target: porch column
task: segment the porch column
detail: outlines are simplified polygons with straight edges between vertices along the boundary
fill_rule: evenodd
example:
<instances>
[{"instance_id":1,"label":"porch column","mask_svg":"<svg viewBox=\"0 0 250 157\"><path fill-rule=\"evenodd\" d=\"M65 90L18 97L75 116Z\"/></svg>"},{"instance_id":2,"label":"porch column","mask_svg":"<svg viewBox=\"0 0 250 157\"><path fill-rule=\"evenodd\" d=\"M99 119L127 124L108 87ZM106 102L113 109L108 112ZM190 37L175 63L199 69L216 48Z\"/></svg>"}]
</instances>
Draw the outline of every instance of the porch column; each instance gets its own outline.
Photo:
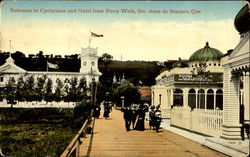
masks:
<instances>
[{"instance_id":1,"label":"porch column","mask_svg":"<svg viewBox=\"0 0 250 157\"><path fill-rule=\"evenodd\" d=\"M188 108L189 107L188 104L188 89L187 88L183 88L183 106L184 108Z\"/></svg>"},{"instance_id":2,"label":"porch column","mask_svg":"<svg viewBox=\"0 0 250 157\"><path fill-rule=\"evenodd\" d=\"M224 68L224 76L223 80L224 96L223 98L224 102L223 112L223 116L222 133L221 138L229 140L241 140L241 126L239 122L239 114L240 110L239 97L239 82L240 80L238 76L234 76L231 74L231 70L228 65L227 67Z\"/></svg>"},{"instance_id":3,"label":"porch column","mask_svg":"<svg viewBox=\"0 0 250 157\"><path fill-rule=\"evenodd\" d=\"M173 105L173 101L174 93L174 89L172 87L170 90L170 105Z\"/></svg>"},{"instance_id":4,"label":"porch column","mask_svg":"<svg viewBox=\"0 0 250 157\"><path fill-rule=\"evenodd\" d=\"M250 99L249 101L250 97L249 99L250 93L250 72L246 72L246 77L245 75L243 81L243 85L244 99L243 97L244 101L244 109L245 107L244 112L245 110L244 115L244 117L245 123L249 124L250 123L249 119L250 120L249 110L250 108L249 109L250 105Z\"/></svg>"},{"instance_id":5,"label":"porch column","mask_svg":"<svg viewBox=\"0 0 250 157\"><path fill-rule=\"evenodd\" d=\"M205 109L207 109L207 89L206 89L204 94L205 98Z\"/></svg>"},{"instance_id":6,"label":"porch column","mask_svg":"<svg viewBox=\"0 0 250 157\"><path fill-rule=\"evenodd\" d=\"M213 110L217 109L216 108L216 91L218 90L214 89L213 88L214 98L214 103L213 107L214 105Z\"/></svg>"},{"instance_id":7,"label":"porch column","mask_svg":"<svg viewBox=\"0 0 250 157\"><path fill-rule=\"evenodd\" d=\"M198 109L198 105L197 107L198 101L198 89L195 89L195 108Z\"/></svg>"}]
</instances>

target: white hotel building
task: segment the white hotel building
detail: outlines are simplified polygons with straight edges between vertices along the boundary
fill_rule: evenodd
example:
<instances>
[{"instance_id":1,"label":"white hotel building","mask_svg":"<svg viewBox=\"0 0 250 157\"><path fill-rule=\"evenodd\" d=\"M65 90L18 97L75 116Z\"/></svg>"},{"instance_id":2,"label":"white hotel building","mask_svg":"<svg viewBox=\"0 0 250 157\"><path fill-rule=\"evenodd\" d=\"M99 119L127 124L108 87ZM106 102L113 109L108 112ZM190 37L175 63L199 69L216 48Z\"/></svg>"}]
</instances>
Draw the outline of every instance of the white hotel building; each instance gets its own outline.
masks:
<instances>
[{"instance_id":1,"label":"white hotel building","mask_svg":"<svg viewBox=\"0 0 250 157\"><path fill-rule=\"evenodd\" d=\"M64 83L68 83L71 79L76 78L77 78L78 82L83 76L86 78L87 85L88 84L93 81L97 82L99 81L99 77L101 74L99 70L98 69L98 63L97 48L95 49L91 47L88 46L87 48L81 48L81 52L80 59L81 60L79 72L60 72L40 71L27 71L17 66L11 56L6 60L5 64L1 65L0 68L0 88L1 88L5 87L9 80L13 80L11 79L17 80L22 76L24 79L33 76L34 80L45 75L52 80L54 88L56 85L56 80L60 80ZM6 102L2 102L2 105L7 103ZM1 107L1 103L0 101L0 105Z\"/></svg>"}]
</instances>

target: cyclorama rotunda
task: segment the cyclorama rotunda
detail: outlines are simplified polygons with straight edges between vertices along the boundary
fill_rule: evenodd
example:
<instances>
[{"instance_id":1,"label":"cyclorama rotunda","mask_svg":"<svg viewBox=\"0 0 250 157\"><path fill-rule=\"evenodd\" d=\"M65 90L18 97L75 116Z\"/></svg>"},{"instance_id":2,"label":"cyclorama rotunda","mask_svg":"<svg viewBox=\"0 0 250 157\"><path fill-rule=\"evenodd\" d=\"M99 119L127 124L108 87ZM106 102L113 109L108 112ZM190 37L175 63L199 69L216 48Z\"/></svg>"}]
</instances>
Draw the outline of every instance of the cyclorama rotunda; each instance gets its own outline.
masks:
<instances>
[{"instance_id":1,"label":"cyclorama rotunda","mask_svg":"<svg viewBox=\"0 0 250 157\"><path fill-rule=\"evenodd\" d=\"M250 126L250 61L250 2L244 1L244 6L237 14L234 21L235 29L239 32L240 40L234 49L229 51L224 55L218 50L211 47L206 43L205 47L198 50L191 55L187 63L181 60L175 64L173 69L161 73L156 79L156 85L152 86L152 105L161 105L162 112L165 118L170 118L170 125L188 131L190 136L195 133L203 136L204 140L202 144L231 156L250 156L249 146Z\"/></svg>"},{"instance_id":2,"label":"cyclorama rotunda","mask_svg":"<svg viewBox=\"0 0 250 157\"><path fill-rule=\"evenodd\" d=\"M214 48L210 47L209 43L207 42L204 47L198 50L191 55L188 61L183 60L179 59L173 66L172 70L162 72L159 76L156 77L156 85L152 86L152 105L161 105L162 113L165 118L170 118L170 111L174 106L178 106L189 107L192 109L216 109L223 110L223 92L222 88L223 74L223 69L221 65L220 60L223 55L220 51Z\"/></svg>"}]
</instances>

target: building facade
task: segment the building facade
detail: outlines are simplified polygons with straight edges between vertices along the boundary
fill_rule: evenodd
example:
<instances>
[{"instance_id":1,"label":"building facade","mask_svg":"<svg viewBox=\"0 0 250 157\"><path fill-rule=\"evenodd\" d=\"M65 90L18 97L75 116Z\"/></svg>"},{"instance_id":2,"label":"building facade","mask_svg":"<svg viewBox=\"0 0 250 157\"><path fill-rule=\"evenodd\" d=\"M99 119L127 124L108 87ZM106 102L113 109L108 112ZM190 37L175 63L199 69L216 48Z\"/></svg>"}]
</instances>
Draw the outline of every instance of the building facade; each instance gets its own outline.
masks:
<instances>
[{"instance_id":1,"label":"building facade","mask_svg":"<svg viewBox=\"0 0 250 157\"><path fill-rule=\"evenodd\" d=\"M208 42L205 47L198 50L191 55L188 61L187 65L185 65L184 61L180 60L173 65L173 69L166 71L162 72L156 79L156 85L152 86L152 104L158 106L156 105L161 105L162 112L165 118L170 118L170 111L174 106L178 106L189 107L192 109L211 109L213 110L218 109L223 110L222 100L223 101L222 79L223 73L223 69L220 63L220 58L224 55L218 50L210 47Z\"/></svg>"},{"instance_id":2,"label":"building facade","mask_svg":"<svg viewBox=\"0 0 250 157\"><path fill-rule=\"evenodd\" d=\"M79 72L61 72L39 71L27 71L16 65L15 66L15 62L12 58L11 55L7 58L6 63L1 66L0 67L0 88L5 88L9 81L13 81L14 79L15 83L20 77L23 77L24 81L28 79L28 78L32 76L36 82L38 78L40 78L46 76L46 78L48 78L52 80L53 87L51 88L54 90L57 83L59 79L64 85L69 84L69 83L72 79L76 78L78 82L79 82L81 78L85 77L86 81L88 85L93 81L97 82L99 81L99 77L101 74L98 68L98 62L97 49L88 46L87 48L82 48L80 57L81 63L80 67Z\"/></svg>"},{"instance_id":3,"label":"building facade","mask_svg":"<svg viewBox=\"0 0 250 157\"><path fill-rule=\"evenodd\" d=\"M250 123L250 112L249 114L250 106L250 102L249 98L250 94L250 6L249 1L238 13L234 20L235 29L239 32L240 36L240 41L236 47L226 56L222 60L222 64L224 71L223 85L224 93L224 104L225 108L223 114L223 129L221 137L228 140L234 140L249 139Z\"/></svg>"},{"instance_id":4,"label":"building facade","mask_svg":"<svg viewBox=\"0 0 250 157\"><path fill-rule=\"evenodd\" d=\"M240 33L240 41L233 50L230 50L222 56L216 49L208 48L208 43L204 48L197 51L190 56L189 60L188 67L176 67L171 70L161 73L156 79L156 85L152 86L152 104L155 105L161 104L162 111L165 113L165 118L170 118L170 125L187 130L190 132L205 135L205 140L203 144L207 146L231 156L250 156L249 146L250 126L250 39L250 5L248 1L244 1L244 6L237 14L234 21L235 29ZM206 68L204 70L197 68L200 65ZM197 77L200 70L200 77Z\"/></svg>"}]
</instances>

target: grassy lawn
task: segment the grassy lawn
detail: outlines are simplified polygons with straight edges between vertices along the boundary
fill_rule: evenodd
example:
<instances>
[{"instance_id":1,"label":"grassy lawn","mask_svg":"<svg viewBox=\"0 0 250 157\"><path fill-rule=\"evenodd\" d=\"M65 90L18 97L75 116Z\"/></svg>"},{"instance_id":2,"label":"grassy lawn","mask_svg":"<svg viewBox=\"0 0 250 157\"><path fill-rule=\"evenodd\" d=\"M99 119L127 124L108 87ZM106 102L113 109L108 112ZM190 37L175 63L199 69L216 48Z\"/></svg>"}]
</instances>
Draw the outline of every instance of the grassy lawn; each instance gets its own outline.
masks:
<instances>
[{"instance_id":1,"label":"grassy lawn","mask_svg":"<svg viewBox=\"0 0 250 157\"><path fill-rule=\"evenodd\" d=\"M64 151L79 129L83 123L87 116L87 106L84 108L77 108L73 111L69 109L63 109L65 110L46 108L48 109L10 109L0 108L0 147L5 155L9 156L22 157L55 157L59 156Z\"/></svg>"},{"instance_id":2,"label":"grassy lawn","mask_svg":"<svg viewBox=\"0 0 250 157\"><path fill-rule=\"evenodd\" d=\"M59 125L51 124L15 124L17 125L12 124L8 125L9 124L5 124L1 126L0 145L5 155L18 156L59 156L65 149L71 140L75 135L77 130L73 130L70 128L64 128Z\"/></svg>"}]
</instances>

